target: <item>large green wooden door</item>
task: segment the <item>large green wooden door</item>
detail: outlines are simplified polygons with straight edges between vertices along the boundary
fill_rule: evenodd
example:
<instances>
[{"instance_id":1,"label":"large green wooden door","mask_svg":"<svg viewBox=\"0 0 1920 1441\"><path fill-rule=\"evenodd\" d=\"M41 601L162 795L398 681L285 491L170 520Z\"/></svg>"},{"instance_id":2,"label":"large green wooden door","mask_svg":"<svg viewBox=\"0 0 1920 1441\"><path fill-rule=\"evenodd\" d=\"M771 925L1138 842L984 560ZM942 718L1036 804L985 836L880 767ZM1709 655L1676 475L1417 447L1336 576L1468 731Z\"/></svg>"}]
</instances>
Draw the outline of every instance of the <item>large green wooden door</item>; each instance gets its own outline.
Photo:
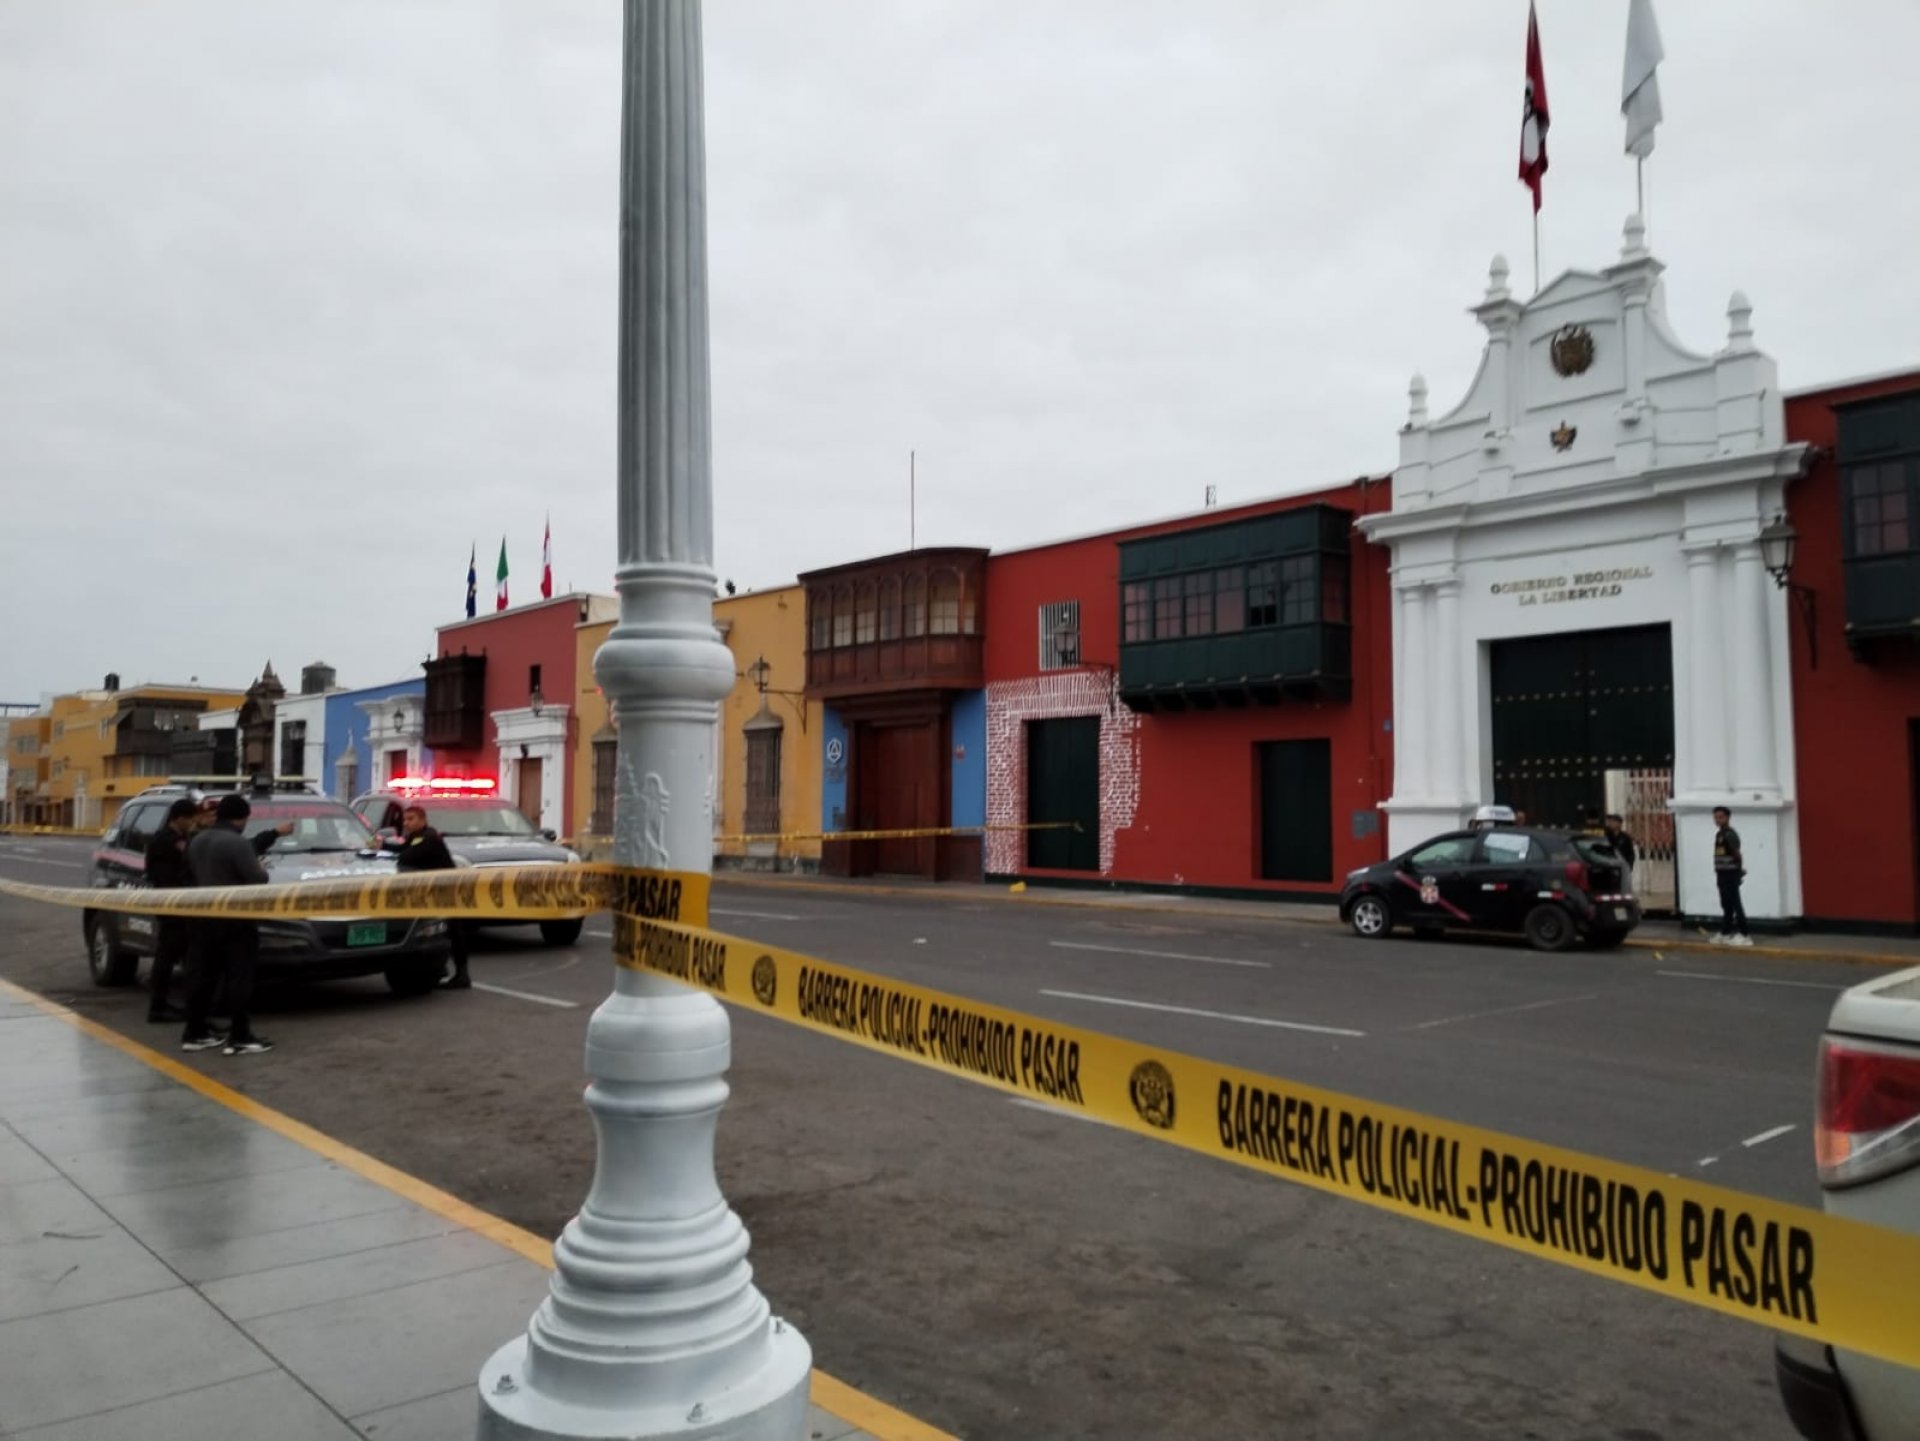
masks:
<instances>
[{"instance_id":1,"label":"large green wooden door","mask_svg":"<svg viewBox=\"0 0 1920 1441\"><path fill-rule=\"evenodd\" d=\"M1099 716L1033 721L1027 725L1028 767L1028 821L1035 824L1071 822L1079 828L1029 831L1027 861L1032 869L1099 870Z\"/></svg>"},{"instance_id":2,"label":"large green wooden door","mask_svg":"<svg viewBox=\"0 0 1920 1441\"><path fill-rule=\"evenodd\" d=\"M1489 645L1494 801L1527 811L1529 823L1572 828L1604 810L1606 771L1672 769L1674 745L1674 713L1670 631L1666 624L1497 641Z\"/></svg>"},{"instance_id":3,"label":"large green wooden door","mask_svg":"<svg viewBox=\"0 0 1920 1441\"><path fill-rule=\"evenodd\" d=\"M1330 742L1323 739L1265 742L1258 746L1260 798L1261 878L1321 883L1332 880L1332 812Z\"/></svg>"}]
</instances>

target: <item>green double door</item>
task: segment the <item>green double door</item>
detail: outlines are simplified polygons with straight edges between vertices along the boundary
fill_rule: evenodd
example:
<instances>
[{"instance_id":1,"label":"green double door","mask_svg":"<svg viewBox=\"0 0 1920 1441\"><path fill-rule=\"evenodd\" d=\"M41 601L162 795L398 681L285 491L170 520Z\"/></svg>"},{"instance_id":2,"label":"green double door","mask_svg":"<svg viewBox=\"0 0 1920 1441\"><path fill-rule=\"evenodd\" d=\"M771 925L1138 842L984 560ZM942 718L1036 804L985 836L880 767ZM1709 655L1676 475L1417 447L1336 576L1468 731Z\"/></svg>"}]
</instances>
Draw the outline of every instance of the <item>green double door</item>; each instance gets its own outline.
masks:
<instances>
[{"instance_id":1,"label":"green double door","mask_svg":"<svg viewBox=\"0 0 1920 1441\"><path fill-rule=\"evenodd\" d=\"M1494 802L1525 810L1529 823L1570 828L1605 810L1605 774L1611 770L1671 770L1674 756L1674 702L1670 629L1665 624L1496 641L1489 645Z\"/></svg>"},{"instance_id":2,"label":"green double door","mask_svg":"<svg viewBox=\"0 0 1920 1441\"><path fill-rule=\"evenodd\" d=\"M1088 716L1034 721L1027 723L1027 820L1036 826L1051 825L1062 828L1031 830L1027 838L1027 863L1033 869L1097 871L1099 867L1099 716Z\"/></svg>"}]
</instances>

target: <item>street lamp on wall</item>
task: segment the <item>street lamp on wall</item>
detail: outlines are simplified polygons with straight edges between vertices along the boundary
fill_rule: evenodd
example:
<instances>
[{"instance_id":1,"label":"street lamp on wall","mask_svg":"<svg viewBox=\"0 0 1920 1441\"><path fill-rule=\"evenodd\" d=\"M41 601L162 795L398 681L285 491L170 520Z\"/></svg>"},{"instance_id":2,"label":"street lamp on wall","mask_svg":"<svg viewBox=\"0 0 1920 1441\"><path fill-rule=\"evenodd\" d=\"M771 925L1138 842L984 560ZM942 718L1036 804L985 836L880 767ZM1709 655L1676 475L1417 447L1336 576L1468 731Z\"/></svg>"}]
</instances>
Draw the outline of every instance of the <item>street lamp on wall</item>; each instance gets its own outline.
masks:
<instances>
[{"instance_id":1,"label":"street lamp on wall","mask_svg":"<svg viewBox=\"0 0 1920 1441\"><path fill-rule=\"evenodd\" d=\"M770 688L772 666L761 654L745 671L745 676L756 689L762 698L762 708L765 709L765 697L771 694L785 699L794 710L800 721L803 734L807 732L807 718L804 695L800 693Z\"/></svg>"},{"instance_id":2,"label":"street lamp on wall","mask_svg":"<svg viewBox=\"0 0 1920 1441\"><path fill-rule=\"evenodd\" d=\"M1797 550L1798 533L1781 512L1759 533L1758 540L1763 565L1780 589L1786 590L1795 603L1801 618L1807 645L1810 668L1817 668L1816 596L1812 587L1791 581L1790 577Z\"/></svg>"}]
</instances>

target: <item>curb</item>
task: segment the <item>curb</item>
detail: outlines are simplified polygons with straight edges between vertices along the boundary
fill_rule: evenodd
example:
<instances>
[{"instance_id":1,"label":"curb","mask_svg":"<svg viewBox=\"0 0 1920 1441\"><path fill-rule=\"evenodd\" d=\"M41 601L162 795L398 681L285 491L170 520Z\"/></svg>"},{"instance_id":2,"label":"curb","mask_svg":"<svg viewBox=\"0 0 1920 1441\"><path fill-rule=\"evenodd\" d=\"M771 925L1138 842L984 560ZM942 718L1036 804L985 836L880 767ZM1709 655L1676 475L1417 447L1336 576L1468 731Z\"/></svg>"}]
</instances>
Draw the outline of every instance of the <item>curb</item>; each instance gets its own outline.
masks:
<instances>
[{"instance_id":1,"label":"curb","mask_svg":"<svg viewBox=\"0 0 1920 1441\"><path fill-rule=\"evenodd\" d=\"M1070 893L1029 891L1012 894L1002 887L983 884L963 890L825 880L782 880L747 872L717 871L713 883L774 891L839 895L904 897L936 902L992 902L1103 911L1109 913L1163 915L1212 915L1219 918L1258 920L1273 924L1339 928L1341 922L1331 913L1323 917L1273 913L1256 902L1229 902L1249 909L1196 911L1193 906L1147 900L1139 902L1083 898ZM1781 960L1823 961L1897 969L1920 959L1887 953L1756 944L1732 953ZM1627 948L1656 952L1728 953L1728 948L1711 942L1701 930L1699 939L1683 936L1670 940L1628 939Z\"/></svg>"}]
</instances>

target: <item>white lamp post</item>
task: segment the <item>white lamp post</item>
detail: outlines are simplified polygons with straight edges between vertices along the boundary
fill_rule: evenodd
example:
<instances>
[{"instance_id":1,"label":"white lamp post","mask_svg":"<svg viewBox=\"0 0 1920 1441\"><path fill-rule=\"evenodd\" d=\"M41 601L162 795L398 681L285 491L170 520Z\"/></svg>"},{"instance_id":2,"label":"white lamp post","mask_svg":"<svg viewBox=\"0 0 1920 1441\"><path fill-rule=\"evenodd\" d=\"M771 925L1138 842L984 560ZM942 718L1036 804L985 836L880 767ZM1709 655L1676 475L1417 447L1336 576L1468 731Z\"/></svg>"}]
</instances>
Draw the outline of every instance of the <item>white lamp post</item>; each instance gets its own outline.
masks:
<instances>
[{"instance_id":1,"label":"white lamp post","mask_svg":"<svg viewBox=\"0 0 1920 1441\"><path fill-rule=\"evenodd\" d=\"M812 1355L800 1333L776 1319L750 1279L747 1233L718 1190L712 1153L730 1056L730 1021L716 1000L647 973L617 969L613 994L593 1015L587 1037L588 1104L598 1136L598 1164L586 1202L556 1244L552 1289L524 1334L497 1352L480 1374L481 1441L670 1438L683 1441L803 1441ZM712 868L711 765L716 706L733 685L733 659L712 625L713 573L701 33L699 0L625 0L620 237L618 532L620 619L594 661L619 731L613 858L621 864L707 873Z\"/></svg>"}]
</instances>

